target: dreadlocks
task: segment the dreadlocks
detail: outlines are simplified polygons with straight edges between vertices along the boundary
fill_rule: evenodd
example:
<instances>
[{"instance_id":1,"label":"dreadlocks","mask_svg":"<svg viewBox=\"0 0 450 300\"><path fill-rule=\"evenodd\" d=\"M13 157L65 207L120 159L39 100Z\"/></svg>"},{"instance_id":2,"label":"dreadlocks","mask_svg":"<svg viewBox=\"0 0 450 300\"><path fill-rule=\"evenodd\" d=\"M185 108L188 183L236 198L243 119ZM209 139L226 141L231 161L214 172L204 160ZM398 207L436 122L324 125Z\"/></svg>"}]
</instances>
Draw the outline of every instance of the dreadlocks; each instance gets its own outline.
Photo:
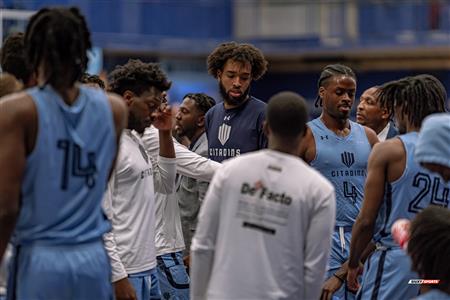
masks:
<instances>
[{"instance_id":1,"label":"dreadlocks","mask_svg":"<svg viewBox=\"0 0 450 300\"><path fill-rule=\"evenodd\" d=\"M424 74L412 77L406 77L399 80L388 82L381 86L379 94L380 107L386 107L391 117L393 116L396 109L401 109L401 114L407 116L409 123L418 128L420 127L423 119L427 116L434 113L446 111L445 104L447 97L445 89L440 81L432 75Z\"/></svg>"},{"instance_id":2,"label":"dreadlocks","mask_svg":"<svg viewBox=\"0 0 450 300\"><path fill-rule=\"evenodd\" d=\"M410 232L410 239L408 245L408 252L411 257L413 269L418 272L419 276L425 278L441 280L437 287L444 290L449 288L450 270L450 264L446 262L450 253L450 212L447 208L431 205L418 214L412 222Z\"/></svg>"},{"instance_id":3,"label":"dreadlocks","mask_svg":"<svg viewBox=\"0 0 450 300\"><path fill-rule=\"evenodd\" d=\"M71 85L80 78L87 66L88 61L87 52L91 47L90 33L85 20L78 9L74 8L53 8L55 9L44 8L31 17L30 21L27 26L25 36L26 55L33 71L38 72L39 65L42 63L45 67L46 85L47 83L57 88L65 88Z\"/></svg>"},{"instance_id":4,"label":"dreadlocks","mask_svg":"<svg viewBox=\"0 0 450 300\"><path fill-rule=\"evenodd\" d=\"M327 65L322 71L320 75L320 77L318 81L318 88L325 86L329 79L335 76L347 76L352 78L356 81L356 76L352 69L344 65L338 64L333 64L331 65ZM317 95L315 103L315 107L323 106L322 105L322 98L318 95Z\"/></svg>"}]
</instances>

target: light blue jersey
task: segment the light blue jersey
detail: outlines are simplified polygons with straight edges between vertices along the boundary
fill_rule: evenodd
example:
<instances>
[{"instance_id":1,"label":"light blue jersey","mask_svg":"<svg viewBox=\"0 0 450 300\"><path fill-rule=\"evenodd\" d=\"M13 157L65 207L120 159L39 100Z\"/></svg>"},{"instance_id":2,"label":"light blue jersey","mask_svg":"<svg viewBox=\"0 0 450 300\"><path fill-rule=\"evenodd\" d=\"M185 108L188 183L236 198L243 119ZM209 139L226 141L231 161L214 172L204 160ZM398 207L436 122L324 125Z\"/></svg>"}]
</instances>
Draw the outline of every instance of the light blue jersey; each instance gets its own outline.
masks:
<instances>
[{"instance_id":1,"label":"light blue jersey","mask_svg":"<svg viewBox=\"0 0 450 300\"><path fill-rule=\"evenodd\" d=\"M423 209L431 204L445 207L449 207L449 198L450 184L445 184L438 174L434 174L423 168L414 161L414 151L418 136L418 132L411 132L397 137L402 141L406 154L406 162L405 169L400 178L393 182L385 184L385 196L377 218L374 240L377 244L377 250L366 260L361 289L358 294L359 299L410 299L418 295L418 286L408 284L409 279L419 279L418 275L411 271L411 260L404 250L399 247L392 238L391 229L394 222L399 219L405 218L411 220Z\"/></svg>"},{"instance_id":2,"label":"light blue jersey","mask_svg":"<svg viewBox=\"0 0 450 300\"><path fill-rule=\"evenodd\" d=\"M401 177L397 180L385 186L385 196L377 218L374 241L381 244L386 247L398 247L397 243L393 240L391 233L392 226L396 220L404 218L411 220L423 209L432 204L449 208L450 194L450 184L446 184L440 176L431 172L414 162L414 151L418 136L418 132L411 132L398 137L403 143L406 153L406 167Z\"/></svg>"},{"instance_id":3,"label":"light blue jersey","mask_svg":"<svg viewBox=\"0 0 450 300\"><path fill-rule=\"evenodd\" d=\"M371 150L371 146L366 135L364 127L349 120L351 129L350 134L345 137L338 136L324 125L320 118L308 122L308 125L312 132L314 137L316 148L316 156L310 165L320 172L334 185L336 192L336 226L353 226L356 218L359 213L362 203L368 158Z\"/></svg>"},{"instance_id":4,"label":"light blue jersey","mask_svg":"<svg viewBox=\"0 0 450 300\"><path fill-rule=\"evenodd\" d=\"M332 244L327 271L327 278L331 277L349 257L351 234L352 227L360 210L362 203L368 158L371 150L371 146L368 140L364 127L354 122L350 121L350 134L344 137L338 136L333 132L327 128L321 120L318 118L308 122L308 126L311 130L314 137L316 149L316 155L310 165L324 175L334 186L336 193L336 224L335 231L332 236ZM334 295L336 299L354 299L354 294L348 292L345 283Z\"/></svg>"},{"instance_id":5,"label":"light blue jersey","mask_svg":"<svg viewBox=\"0 0 450 300\"><path fill-rule=\"evenodd\" d=\"M102 235L111 227L102 212L101 202L116 149L115 127L109 101L102 91L81 86L79 97L72 106L68 106L48 84L44 89L34 88L27 91L35 103L38 117L38 132L34 149L27 159L25 175L23 181L20 214L17 223L14 238L14 245L25 245L33 243L52 245L64 245L81 243L101 239Z\"/></svg>"},{"instance_id":6,"label":"light blue jersey","mask_svg":"<svg viewBox=\"0 0 450 300\"><path fill-rule=\"evenodd\" d=\"M110 225L103 213L101 203L116 150L116 135L112 112L109 101L103 91L80 86L78 97L71 107L48 85L43 88L34 88L26 91L32 98L36 107L38 123L38 130L34 149L27 159L21 194L21 208L13 238L14 253L8 285L8 299L112 299L111 274L109 259L103 245L102 235L110 229Z\"/></svg>"}]
</instances>

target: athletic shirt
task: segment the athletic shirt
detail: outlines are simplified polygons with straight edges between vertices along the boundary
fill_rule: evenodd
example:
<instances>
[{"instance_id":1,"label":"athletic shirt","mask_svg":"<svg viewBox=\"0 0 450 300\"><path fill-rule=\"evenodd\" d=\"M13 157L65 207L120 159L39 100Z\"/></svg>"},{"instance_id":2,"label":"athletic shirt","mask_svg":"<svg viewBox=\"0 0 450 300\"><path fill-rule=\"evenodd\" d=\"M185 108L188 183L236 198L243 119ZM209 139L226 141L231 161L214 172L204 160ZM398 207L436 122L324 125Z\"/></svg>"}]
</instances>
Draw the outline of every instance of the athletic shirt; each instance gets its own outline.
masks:
<instances>
[{"instance_id":1,"label":"athletic shirt","mask_svg":"<svg viewBox=\"0 0 450 300\"><path fill-rule=\"evenodd\" d=\"M392 237L391 232L392 225L396 220L404 218L410 220L414 218L417 213L431 204L449 208L449 199L450 183L445 184L442 178L437 174L433 173L422 167L414 161L414 151L418 136L418 132L411 132L398 137L402 142L406 152L406 164L405 169L400 178L393 182L385 184L385 196L377 218L375 235L373 240L387 247L399 247Z\"/></svg>"},{"instance_id":2,"label":"athletic shirt","mask_svg":"<svg viewBox=\"0 0 450 300\"><path fill-rule=\"evenodd\" d=\"M267 147L267 139L262 128L265 115L266 103L253 97L249 97L251 98L238 108L224 109L224 103L219 103L212 108L207 112L205 126L208 142L208 154L210 159L219 162L232 157Z\"/></svg>"},{"instance_id":3,"label":"athletic shirt","mask_svg":"<svg viewBox=\"0 0 450 300\"><path fill-rule=\"evenodd\" d=\"M329 251L331 234L334 227L335 201L333 187L322 175L295 156L268 149L243 155L238 158L227 161L216 173L211 183L201 209L195 236L192 243L192 254L196 259L208 251L214 251L214 257L211 261L212 265L208 266L209 260L199 261L194 259L192 283L195 295L198 284L196 275L203 274L208 271L201 268L212 268L205 299L315 299L319 298ZM298 178L304 178L299 183Z\"/></svg>"},{"instance_id":4,"label":"athletic shirt","mask_svg":"<svg viewBox=\"0 0 450 300\"><path fill-rule=\"evenodd\" d=\"M79 86L79 96L71 106L67 105L52 87L47 85L43 88L34 88L27 90L36 106L38 121L38 130L34 149L27 159L21 191L21 207L13 241L17 245L25 245L33 243L52 245L76 244L101 239L103 234L110 229L110 224L106 219L101 207L102 197L106 188L108 177L116 150L116 134L111 107L106 95L102 90Z\"/></svg>"},{"instance_id":5,"label":"athletic shirt","mask_svg":"<svg viewBox=\"0 0 450 300\"><path fill-rule=\"evenodd\" d=\"M364 193L364 186L368 159L371 149L364 127L350 120L350 134L344 137L338 136L324 125L320 118L308 122L308 125L312 132L314 137L316 148L316 155L310 165L324 175L334 186L336 191L336 226L352 226L360 210Z\"/></svg>"}]
</instances>

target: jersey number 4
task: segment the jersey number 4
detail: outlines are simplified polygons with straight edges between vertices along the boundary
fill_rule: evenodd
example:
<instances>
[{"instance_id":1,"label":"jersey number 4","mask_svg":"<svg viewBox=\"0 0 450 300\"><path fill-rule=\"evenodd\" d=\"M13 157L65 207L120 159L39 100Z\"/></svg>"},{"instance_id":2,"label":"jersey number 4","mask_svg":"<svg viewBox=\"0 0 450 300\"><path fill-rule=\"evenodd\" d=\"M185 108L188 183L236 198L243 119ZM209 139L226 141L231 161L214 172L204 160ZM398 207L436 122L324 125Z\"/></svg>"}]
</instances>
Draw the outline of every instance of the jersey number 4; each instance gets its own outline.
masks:
<instances>
[{"instance_id":1,"label":"jersey number 4","mask_svg":"<svg viewBox=\"0 0 450 300\"><path fill-rule=\"evenodd\" d=\"M74 143L69 140L57 140L57 147L63 151L64 158L63 159L63 164L61 186L61 190L67 190L69 182L69 175L76 177L84 177L86 185L91 189L95 184L95 175L97 170L96 168L95 159L96 157L95 152L87 152L87 165L83 166L82 163L82 151L80 146Z\"/></svg>"},{"instance_id":2,"label":"jersey number 4","mask_svg":"<svg viewBox=\"0 0 450 300\"><path fill-rule=\"evenodd\" d=\"M449 192L449 188L442 188L442 193L439 197L438 192L440 189L440 179L437 177L433 178L433 181L428 174L424 173L417 173L414 178L413 182L413 186L421 189L418 193L410 203L408 209L409 212L414 213L419 213L424 207L419 204L431 193L430 205L431 204L447 207L449 206L449 198L448 200ZM427 206L427 204L424 205Z\"/></svg>"}]
</instances>

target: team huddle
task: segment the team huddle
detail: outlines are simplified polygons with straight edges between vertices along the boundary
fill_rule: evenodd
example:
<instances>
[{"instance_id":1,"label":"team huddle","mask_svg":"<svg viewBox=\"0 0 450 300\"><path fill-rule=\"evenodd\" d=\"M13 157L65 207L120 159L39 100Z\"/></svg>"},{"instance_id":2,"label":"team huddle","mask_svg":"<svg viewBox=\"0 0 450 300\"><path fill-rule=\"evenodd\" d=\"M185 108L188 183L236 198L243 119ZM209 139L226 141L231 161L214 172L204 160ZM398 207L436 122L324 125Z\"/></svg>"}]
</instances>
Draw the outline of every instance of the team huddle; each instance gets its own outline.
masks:
<instances>
[{"instance_id":1,"label":"team huddle","mask_svg":"<svg viewBox=\"0 0 450 300\"><path fill-rule=\"evenodd\" d=\"M229 42L218 45L207 58L208 73L217 80L221 99L217 101L204 93L187 93L176 113L168 103L167 94L173 84L158 64L131 60L112 69L105 84L100 78L85 73L91 41L86 21L77 8L43 8L30 18L25 34L15 34L6 40L1 50L0 101L0 245L0 299L335 299L450 299L450 198L450 116L446 109L447 93L441 82L432 75L420 74L373 86L362 93L354 122L350 119L357 89L357 76L350 67L339 64L326 65L320 74L315 105L321 108L320 116L310 121L306 101L297 93L284 91L262 100L250 95L251 83L267 73L268 63L261 51L252 45ZM396 230L399 220L405 224L400 237Z\"/></svg>"}]
</instances>

